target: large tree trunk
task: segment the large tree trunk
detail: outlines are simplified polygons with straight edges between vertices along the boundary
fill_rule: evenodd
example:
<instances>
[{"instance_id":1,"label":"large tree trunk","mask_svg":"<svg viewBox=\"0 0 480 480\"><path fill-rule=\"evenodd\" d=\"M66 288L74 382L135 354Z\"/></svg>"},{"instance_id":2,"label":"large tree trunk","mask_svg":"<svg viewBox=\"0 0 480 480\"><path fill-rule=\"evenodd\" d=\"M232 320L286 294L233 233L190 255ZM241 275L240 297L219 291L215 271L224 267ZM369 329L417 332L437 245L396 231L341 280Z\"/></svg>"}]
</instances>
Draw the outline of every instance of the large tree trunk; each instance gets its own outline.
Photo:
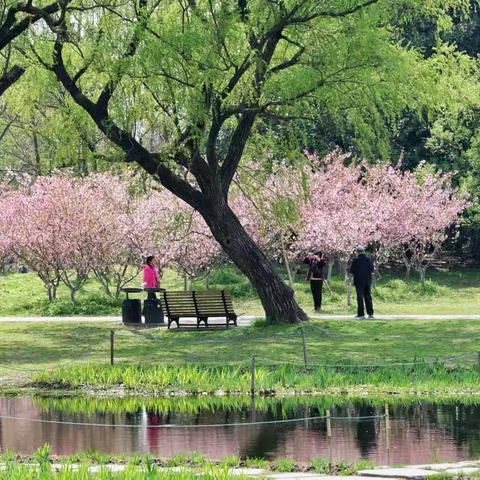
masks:
<instances>
[{"instance_id":1,"label":"large tree trunk","mask_svg":"<svg viewBox=\"0 0 480 480\"><path fill-rule=\"evenodd\" d=\"M213 235L236 265L248 278L258 293L266 315L267 323L296 323L308 320L308 317L295 301L293 289L287 286L275 271L270 261L245 231L238 219L227 204L223 196L219 194L209 198L205 207L200 212L209 226Z\"/></svg>"}]
</instances>

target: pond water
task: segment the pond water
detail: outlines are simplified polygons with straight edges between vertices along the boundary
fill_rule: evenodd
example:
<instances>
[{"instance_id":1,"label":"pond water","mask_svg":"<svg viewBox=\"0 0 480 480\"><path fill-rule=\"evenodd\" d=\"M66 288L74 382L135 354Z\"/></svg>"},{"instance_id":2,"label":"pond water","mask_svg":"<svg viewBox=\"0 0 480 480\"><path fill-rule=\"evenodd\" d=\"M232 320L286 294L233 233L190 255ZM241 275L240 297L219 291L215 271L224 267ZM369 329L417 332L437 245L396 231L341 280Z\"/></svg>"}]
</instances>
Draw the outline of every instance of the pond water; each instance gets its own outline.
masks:
<instances>
[{"instance_id":1,"label":"pond water","mask_svg":"<svg viewBox=\"0 0 480 480\"><path fill-rule=\"evenodd\" d=\"M52 399L24 397L0 397L0 450L11 448L27 455L45 443L50 443L55 454L66 454L91 449L115 454L150 453L159 457L169 457L181 452L200 452L216 460L228 455L263 457L269 459L280 457L290 457L301 463L319 457L336 461L343 460L353 462L361 458L370 459L377 464L415 464L436 461L456 461L480 457L480 404L434 404L428 403L388 404L389 418L385 417L385 403L364 401L354 402L321 398L277 400L258 399L253 405L249 399L143 399L104 400L68 399ZM330 411L331 420L306 418L326 415ZM229 426L198 427L202 425L233 424ZM287 419L300 419L292 422L283 422ZM249 423L282 421L282 423Z\"/></svg>"}]
</instances>

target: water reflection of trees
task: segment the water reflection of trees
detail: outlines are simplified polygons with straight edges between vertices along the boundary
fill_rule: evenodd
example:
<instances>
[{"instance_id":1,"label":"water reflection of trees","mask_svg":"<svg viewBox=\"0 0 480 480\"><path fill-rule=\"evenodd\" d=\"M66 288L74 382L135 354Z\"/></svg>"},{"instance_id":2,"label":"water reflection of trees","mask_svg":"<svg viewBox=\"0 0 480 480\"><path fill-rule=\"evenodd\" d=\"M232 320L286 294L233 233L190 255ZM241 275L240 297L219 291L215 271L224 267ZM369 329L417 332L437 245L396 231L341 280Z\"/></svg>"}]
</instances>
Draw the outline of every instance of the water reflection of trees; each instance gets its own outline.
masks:
<instances>
[{"instance_id":1,"label":"water reflection of trees","mask_svg":"<svg viewBox=\"0 0 480 480\"><path fill-rule=\"evenodd\" d=\"M478 458L480 455L480 409L478 406L457 404L459 405L453 405L439 406L431 408L432 416L435 412L435 419L438 425L444 427L453 438L457 446L467 448L469 453L472 458Z\"/></svg>"},{"instance_id":2,"label":"water reflection of trees","mask_svg":"<svg viewBox=\"0 0 480 480\"><path fill-rule=\"evenodd\" d=\"M287 405L282 399L261 400L254 403L241 401L238 409L229 401L217 403L215 408L200 409L203 400L191 408L182 400L178 412L173 407L173 402L169 402L166 408L158 408L158 404L138 401L128 404L128 411L111 410L81 412L79 403L70 407L64 402L46 407L31 399L0 399L0 411L6 414L51 420L97 423L141 425L141 428L131 430L112 427L96 428L49 424L22 423L18 426L11 422L0 420L0 448L15 448L24 451L36 448L45 442L51 443L55 451L62 453L84 449L96 449L114 453L149 452L163 457L186 451L199 451L214 458L230 454L271 458L278 456L290 456L299 460L320 457L353 461L360 457L372 459L379 463L387 462L385 420L381 418L356 419L360 417L375 417L384 413L384 405L364 401L333 404L324 399L308 404L305 398L297 404L290 399ZM440 405L422 404L418 403L390 406L392 428L389 437L393 452L392 461L399 463L422 463L432 460L437 447L443 461L480 456L480 407L473 405ZM304 418L325 415L326 404L334 416L350 418L344 421L332 420L333 439L328 439L325 419L272 425L267 424L245 427L178 429L161 429L154 427L165 424L186 424L190 425L236 423L256 421L260 422L288 418Z\"/></svg>"},{"instance_id":3,"label":"water reflection of trees","mask_svg":"<svg viewBox=\"0 0 480 480\"><path fill-rule=\"evenodd\" d=\"M377 443L377 432L376 428L377 420L376 418L366 418L358 421L356 431L356 437L358 445L362 458L368 458L372 448L376 447ZM360 406L358 410L358 417L372 417L377 415L376 409L370 406Z\"/></svg>"}]
</instances>

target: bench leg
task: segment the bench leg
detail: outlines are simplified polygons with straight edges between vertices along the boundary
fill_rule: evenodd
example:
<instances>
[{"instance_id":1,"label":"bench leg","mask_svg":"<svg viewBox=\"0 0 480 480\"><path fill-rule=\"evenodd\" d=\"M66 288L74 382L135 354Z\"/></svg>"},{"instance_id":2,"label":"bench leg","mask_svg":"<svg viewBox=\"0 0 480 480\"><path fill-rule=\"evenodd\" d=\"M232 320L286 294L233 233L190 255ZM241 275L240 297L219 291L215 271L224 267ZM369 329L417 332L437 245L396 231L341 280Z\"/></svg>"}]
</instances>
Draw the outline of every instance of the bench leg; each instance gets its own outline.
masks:
<instances>
[{"instance_id":1,"label":"bench leg","mask_svg":"<svg viewBox=\"0 0 480 480\"><path fill-rule=\"evenodd\" d=\"M203 322L204 323L206 328L208 327L208 317L197 317L197 328L199 328L201 322Z\"/></svg>"},{"instance_id":2,"label":"bench leg","mask_svg":"<svg viewBox=\"0 0 480 480\"><path fill-rule=\"evenodd\" d=\"M174 321L177 325L177 328L179 328L179 318L172 317L171 319L169 316L168 321L168 328L169 330L171 325Z\"/></svg>"}]
</instances>

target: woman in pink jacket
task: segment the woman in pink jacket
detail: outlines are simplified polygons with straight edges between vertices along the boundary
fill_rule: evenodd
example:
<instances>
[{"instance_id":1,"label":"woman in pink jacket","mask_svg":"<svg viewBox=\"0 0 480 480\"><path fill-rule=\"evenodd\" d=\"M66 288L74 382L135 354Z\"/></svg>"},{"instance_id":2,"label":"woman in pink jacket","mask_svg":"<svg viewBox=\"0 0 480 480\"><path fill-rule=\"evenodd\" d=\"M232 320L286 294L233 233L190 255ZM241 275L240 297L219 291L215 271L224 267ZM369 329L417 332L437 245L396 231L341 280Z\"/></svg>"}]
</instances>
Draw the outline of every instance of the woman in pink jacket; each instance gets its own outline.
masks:
<instances>
[{"instance_id":1,"label":"woman in pink jacket","mask_svg":"<svg viewBox=\"0 0 480 480\"><path fill-rule=\"evenodd\" d=\"M160 288L161 270L157 268L157 264L155 256L147 256L143 271L143 282L144 288ZM148 292L147 299L156 299L156 296L154 292Z\"/></svg>"}]
</instances>

